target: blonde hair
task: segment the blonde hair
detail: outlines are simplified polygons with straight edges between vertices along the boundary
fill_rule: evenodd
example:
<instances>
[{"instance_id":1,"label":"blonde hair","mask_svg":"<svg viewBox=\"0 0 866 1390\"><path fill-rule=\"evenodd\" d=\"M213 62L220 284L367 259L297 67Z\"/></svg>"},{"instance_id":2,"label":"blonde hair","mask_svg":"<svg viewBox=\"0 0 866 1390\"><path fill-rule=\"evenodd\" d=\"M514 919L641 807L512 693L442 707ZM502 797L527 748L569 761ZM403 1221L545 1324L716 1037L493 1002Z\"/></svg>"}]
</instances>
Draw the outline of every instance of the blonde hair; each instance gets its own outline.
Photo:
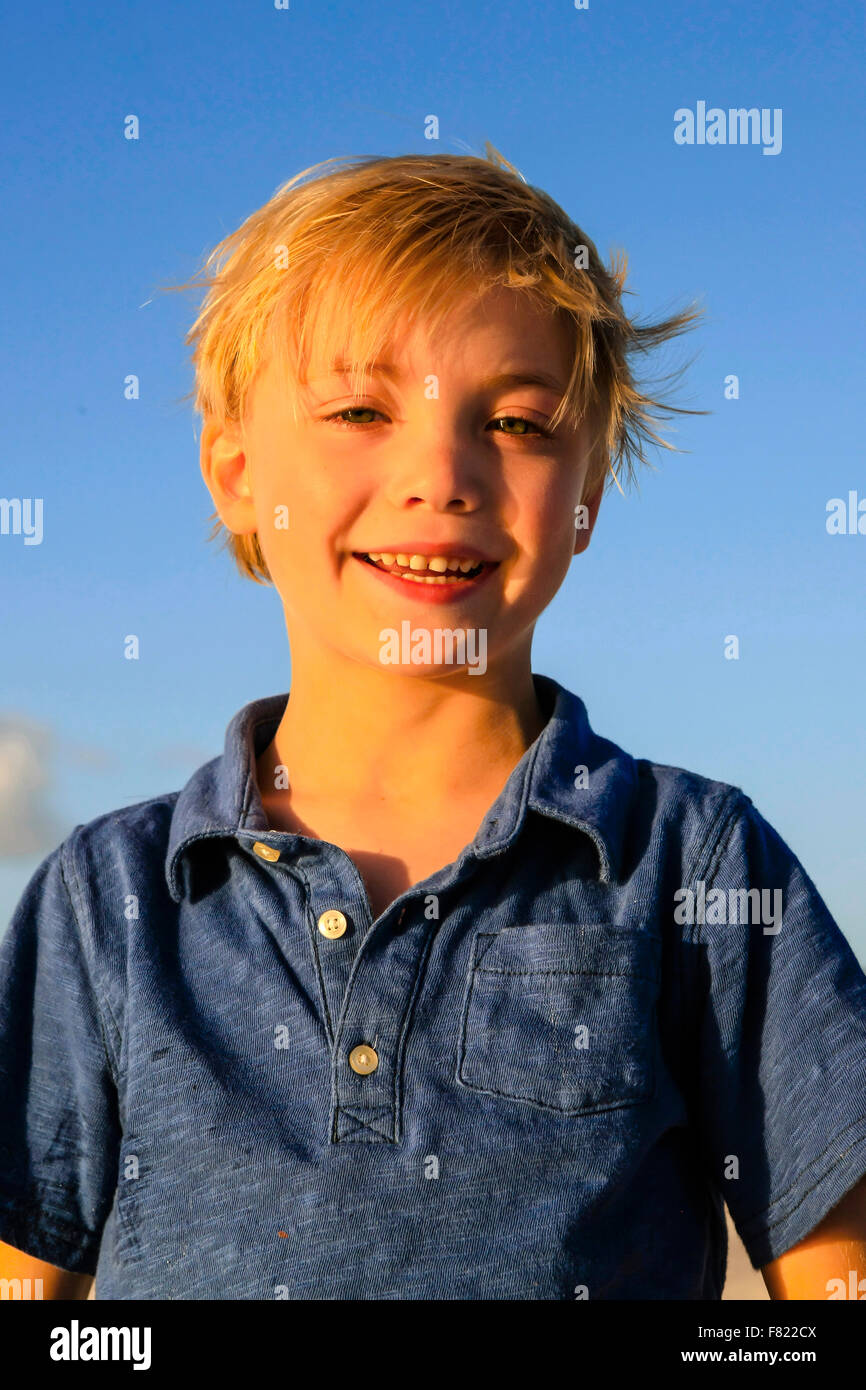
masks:
<instances>
[{"instance_id":1,"label":"blonde hair","mask_svg":"<svg viewBox=\"0 0 866 1390\"><path fill-rule=\"evenodd\" d=\"M326 160L295 176L209 253L196 279L164 290L208 289L185 342L194 348L195 387L188 395L203 418L242 423L250 388L260 367L272 356L286 365L286 390L293 395L292 379L303 380L313 342L329 342L349 366L355 389L406 313L416 314L432 331L459 301L503 285L527 294L566 322L574 354L571 376L550 427L567 419L577 427L588 412L593 424L592 453L583 496L592 496L609 474L619 488L619 469L634 482L636 460L648 464L644 450L648 442L675 449L652 430L653 412L705 415L655 400L638 389L627 360L684 332L703 312L696 306L658 322L640 324L628 318L622 306L627 267L625 252L606 269L592 241L547 193L531 185L487 142L484 158L452 154L348 157ZM257 536L230 534L214 512L211 540L222 531L241 574L258 582L271 582Z\"/></svg>"}]
</instances>

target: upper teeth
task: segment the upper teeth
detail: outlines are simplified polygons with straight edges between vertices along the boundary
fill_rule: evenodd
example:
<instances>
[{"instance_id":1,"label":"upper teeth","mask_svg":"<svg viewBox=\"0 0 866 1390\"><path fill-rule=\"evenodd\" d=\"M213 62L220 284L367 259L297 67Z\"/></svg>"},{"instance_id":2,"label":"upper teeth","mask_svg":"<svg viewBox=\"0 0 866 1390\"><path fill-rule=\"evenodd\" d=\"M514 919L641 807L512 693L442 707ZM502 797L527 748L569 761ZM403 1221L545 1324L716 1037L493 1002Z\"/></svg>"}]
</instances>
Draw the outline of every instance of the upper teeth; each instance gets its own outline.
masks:
<instances>
[{"instance_id":1,"label":"upper teeth","mask_svg":"<svg viewBox=\"0 0 866 1390\"><path fill-rule=\"evenodd\" d=\"M428 569L434 572L443 573L449 570L464 572L477 568L480 561L456 557L436 556L431 557L416 555L368 552L368 559L390 566L396 563L399 567L414 570Z\"/></svg>"}]
</instances>

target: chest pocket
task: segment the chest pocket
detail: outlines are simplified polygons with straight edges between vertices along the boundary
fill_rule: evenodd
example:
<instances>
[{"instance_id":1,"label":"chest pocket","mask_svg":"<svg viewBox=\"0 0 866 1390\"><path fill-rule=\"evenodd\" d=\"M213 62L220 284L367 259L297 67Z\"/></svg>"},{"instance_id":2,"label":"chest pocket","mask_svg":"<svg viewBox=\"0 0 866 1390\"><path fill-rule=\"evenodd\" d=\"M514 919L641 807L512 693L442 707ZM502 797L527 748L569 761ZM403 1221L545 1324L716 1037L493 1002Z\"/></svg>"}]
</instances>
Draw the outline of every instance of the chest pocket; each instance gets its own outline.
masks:
<instances>
[{"instance_id":1,"label":"chest pocket","mask_svg":"<svg viewBox=\"0 0 866 1390\"><path fill-rule=\"evenodd\" d=\"M656 1010L661 940L642 927L624 928L606 924L557 923L516 926L475 937L461 1023L456 1080L468 1088L572 1115L636 1105L651 1098L655 1090Z\"/></svg>"}]
</instances>

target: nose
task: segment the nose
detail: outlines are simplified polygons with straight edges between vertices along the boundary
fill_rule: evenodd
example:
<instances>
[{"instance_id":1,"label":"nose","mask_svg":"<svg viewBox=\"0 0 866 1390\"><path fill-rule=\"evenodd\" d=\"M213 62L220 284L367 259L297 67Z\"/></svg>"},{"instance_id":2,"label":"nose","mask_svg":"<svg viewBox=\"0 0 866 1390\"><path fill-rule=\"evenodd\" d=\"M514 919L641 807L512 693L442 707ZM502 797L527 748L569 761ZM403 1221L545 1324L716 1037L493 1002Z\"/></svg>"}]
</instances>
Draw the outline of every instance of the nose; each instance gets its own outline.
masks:
<instances>
[{"instance_id":1,"label":"nose","mask_svg":"<svg viewBox=\"0 0 866 1390\"><path fill-rule=\"evenodd\" d=\"M411 436L407 430L395 445L395 455L388 490L391 500L397 507L456 513L472 512L483 505L489 486L478 444L455 427L446 425L418 430Z\"/></svg>"}]
</instances>

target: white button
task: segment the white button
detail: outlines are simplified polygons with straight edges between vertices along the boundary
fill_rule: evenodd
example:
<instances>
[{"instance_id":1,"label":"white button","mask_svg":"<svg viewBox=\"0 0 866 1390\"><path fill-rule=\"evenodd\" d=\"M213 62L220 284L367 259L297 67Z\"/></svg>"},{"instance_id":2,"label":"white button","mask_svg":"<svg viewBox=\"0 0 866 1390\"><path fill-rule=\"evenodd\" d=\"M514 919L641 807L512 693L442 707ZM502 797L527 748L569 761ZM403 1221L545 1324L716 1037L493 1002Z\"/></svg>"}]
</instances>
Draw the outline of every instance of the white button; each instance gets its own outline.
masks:
<instances>
[{"instance_id":1,"label":"white button","mask_svg":"<svg viewBox=\"0 0 866 1390\"><path fill-rule=\"evenodd\" d=\"M317 924L319 932L328 939L335 939L341 937L347 929L347 920L344 914L338 910L332 909L324 912L319 916Z\"/></svg>"}]
</instances>

